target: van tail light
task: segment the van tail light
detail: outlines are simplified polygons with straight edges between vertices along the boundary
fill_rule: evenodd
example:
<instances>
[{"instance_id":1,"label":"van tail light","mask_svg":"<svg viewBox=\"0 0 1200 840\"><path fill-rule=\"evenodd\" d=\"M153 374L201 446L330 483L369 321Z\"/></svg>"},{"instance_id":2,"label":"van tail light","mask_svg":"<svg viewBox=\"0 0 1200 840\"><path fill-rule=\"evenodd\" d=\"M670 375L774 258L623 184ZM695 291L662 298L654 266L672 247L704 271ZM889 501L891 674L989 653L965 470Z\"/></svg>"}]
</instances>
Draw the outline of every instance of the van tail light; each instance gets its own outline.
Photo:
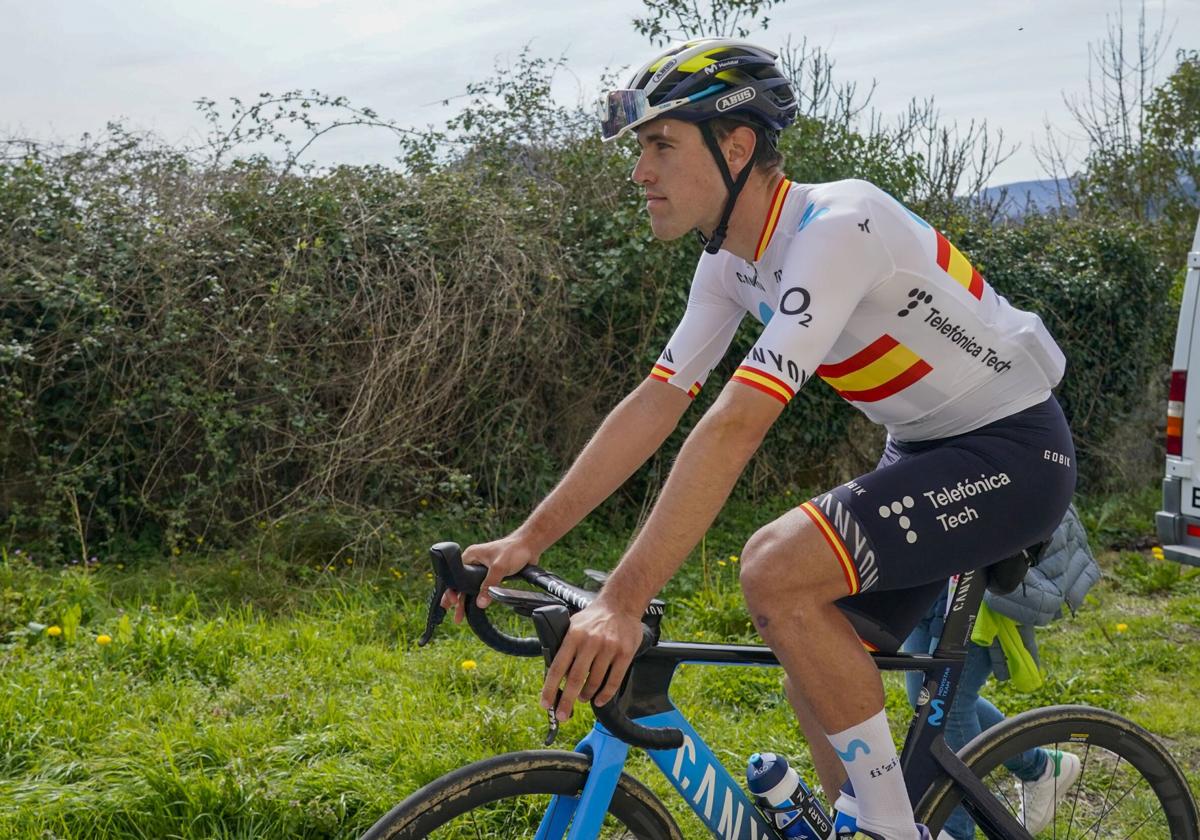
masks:
<instances>
[{"instance_id":1,"label":"van tail light","mask_svg":"<svg viewBox=\"0 0 1200 840\"><path fill-rule=\"evenodd\" d=\"M1166 451L1168 455L1182 456L1182 439L1184 404L1186 391L1187 370L1172 370L1171 375L1167 416Z\"/></svg>"}]
</instances>

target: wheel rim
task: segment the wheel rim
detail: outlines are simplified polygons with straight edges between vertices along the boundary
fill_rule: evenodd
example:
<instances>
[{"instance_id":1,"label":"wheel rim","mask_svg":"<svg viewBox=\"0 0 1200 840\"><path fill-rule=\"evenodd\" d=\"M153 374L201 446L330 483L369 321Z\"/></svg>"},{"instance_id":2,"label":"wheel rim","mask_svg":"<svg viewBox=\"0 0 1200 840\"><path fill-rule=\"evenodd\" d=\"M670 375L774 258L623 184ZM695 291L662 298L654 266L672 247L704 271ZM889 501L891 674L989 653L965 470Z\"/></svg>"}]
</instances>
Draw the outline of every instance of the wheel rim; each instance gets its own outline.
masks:
<instances>
[{"instance_id":1,"label":"wheel rim","mask_svg":"<svg viewBox=\"0 0 1200 840\"><path fill-rule=\"evenodd\" d=\"M545 837L562 840L591 767L586 755L557 751L526 751L502 755L460 768L413 793L384 816L364 836L364 840L391 840L429 837L438 840L535 837L543 818L554 804L557 820ZM680 836L667 812L650 791L629 776L621 775L598 836L604 840L679 840Z\"/></svg>"},{"instance_id":2,"label":"wheel rim","mask_svg":"<svg viewBox=\"0 0 1200 840\"><path fill-rule=\"evenodd\" d=\"M1001 804L1021 823L1028 811L1028 827L1036 838L1138 840L1196 840L1196 811L1191 795L1174 762L1154 739L1137 726L1108 713L1083 707L1059 707L1032 713L1027 724L1010 726L1011 733L973 749L964 759ZM1050 782L1050 813L1038 815L1030 790L1030 750L1039 749L1073 754L1078 760L1078 777L1062 787ZM932 810L930 825L942 828L959 798L953 791ZM1016 719L1000 726L1019 723Z\"/></svg>"},{"instance_id":3,"label":"wheel rim","mask_svg":"<svg viewBox=\"0 0 1200 840\"><path fill-rule=\"evenodd\" d=\"M1058 751L1059 755L1074 755L1079 763L1079 776L1068 784L1052 774L1050 778L1038 781L1024 780L1003 764L984 777L983 781L1001 803L1037 837L1071 840L1075 838L1111 838L1115 840L1149 840L1171 837L1168 816L1151 782L1129 761L1105 747L1090 743L1058 742L1044 745L1042 749ZM1047 769L1054 770L1055 761L1046 761ZM1037 807L1043 802L1049 806L1045 809ZM1068 764L1070 760L1063 758L1060 764Z\"/></svg>"},{"instance_id":4,"label":"wheel rim","mask_svg":"<svg viewBox=\"0 0 1200 840\"><path fill-rule=\"evenodd\" d=\"M435 840L511 840L518 838L533 838L553 799L552 794L524 794L505 798L475 807L423 835ZM610 813L606 815L599 837L603 840L635 840L638 836ZM559 808L572 808L574 800L566 797L558 804ZM565 837L567 833L563 830L552 835L555 840ZM563 828L570 820L559 820Z\"/></svg>"}]
</instances>

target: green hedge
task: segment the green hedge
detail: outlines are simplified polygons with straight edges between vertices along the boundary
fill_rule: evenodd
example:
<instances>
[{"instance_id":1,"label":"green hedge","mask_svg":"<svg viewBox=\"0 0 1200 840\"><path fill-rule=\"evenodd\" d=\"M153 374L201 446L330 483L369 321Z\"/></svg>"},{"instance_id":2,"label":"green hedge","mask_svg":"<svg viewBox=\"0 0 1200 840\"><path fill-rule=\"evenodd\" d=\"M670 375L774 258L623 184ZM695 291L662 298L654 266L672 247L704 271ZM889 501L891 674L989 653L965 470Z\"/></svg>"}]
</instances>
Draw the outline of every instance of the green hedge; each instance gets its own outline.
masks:
<instances>
[{"instance_id":1,"label":"green hedge","mask_svg":"<svg viewBox=\"0 0 1200 840\"><path fill-rule=\"evenodd\" d=\"M320 509L396 512L434 497L519 512L545 492L610 407L645 376L682 312L698 248L690 237L667 245L652 239L633 183L631 150L599 144L577 113L554 108L535 90L523 116L474 100L448 134L432 133L409 145L405 168L341 167L326 172L288 170L256 156L221 165L123 133L107 144L59 153L37 150L0 168L0 513L11 530L81 547L119 534L171 545L203 535L216 540L260 522ZM1167 298L1171 277L1141 229L1037 218L1018 226L994 227L961 215L944 219L917 203L1015 304L1039 311L1071 360L1061 393L1082 453L1099 453L1162 372L1174 322ZM813 383L786 413L753 465L745 489L753 494L847 478L872 464L880 434L820 383ZM911 205L919 162L837 126L806 119L785 141L789 175L804 182L866 175ZM676 442L698 418L755 336L748 324L680 430ZM670 462L665 454L625 489L627 511L644 504ZM1103 458L1084 458L1087 481L1101 487L1108 476Z\"/></svg>"}]
</instances>

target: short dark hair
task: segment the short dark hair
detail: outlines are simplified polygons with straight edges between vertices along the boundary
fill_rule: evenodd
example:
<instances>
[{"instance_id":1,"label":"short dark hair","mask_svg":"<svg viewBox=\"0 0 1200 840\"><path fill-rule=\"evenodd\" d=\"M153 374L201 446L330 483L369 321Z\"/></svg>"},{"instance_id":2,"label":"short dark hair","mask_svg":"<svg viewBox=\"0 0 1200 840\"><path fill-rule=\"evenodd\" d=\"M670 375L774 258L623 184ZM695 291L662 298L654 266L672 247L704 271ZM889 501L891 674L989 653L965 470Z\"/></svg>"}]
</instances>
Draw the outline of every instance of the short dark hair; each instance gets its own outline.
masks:
<instances>
[{"instance_id":1,"label":"short dark hair","mask_svg":"<svg viewBox=\"0 0 1200 840\"><path fill-rule=\"evenodd\" d=\"M777 132L770 131L755 123L728 117L717 117L708 121L717 139L724 140L738 127L744 126L752 129L756 135L756 145L753 163L755 167L768 174L775 170L782 171L784 160L782 153L777 148Z\"/></svg>"}]
</instances>

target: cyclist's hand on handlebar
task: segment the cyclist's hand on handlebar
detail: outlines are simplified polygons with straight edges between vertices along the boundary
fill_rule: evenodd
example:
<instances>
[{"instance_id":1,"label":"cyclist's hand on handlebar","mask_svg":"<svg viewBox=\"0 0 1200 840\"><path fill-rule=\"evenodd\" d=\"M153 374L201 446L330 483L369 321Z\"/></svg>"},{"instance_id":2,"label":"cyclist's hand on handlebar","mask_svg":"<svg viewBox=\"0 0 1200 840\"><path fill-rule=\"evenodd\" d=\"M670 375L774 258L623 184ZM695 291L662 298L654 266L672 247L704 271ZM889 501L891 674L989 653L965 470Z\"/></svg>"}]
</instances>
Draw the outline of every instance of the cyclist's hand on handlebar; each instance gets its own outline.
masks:
<instances>
[{"instance_id":1,"label":"cyclist's hand on handlebar","mask_svg":"<svg viewBox=\"0 0 1200 840\"><path fill-rule=\"evenodd\" d=\"M543 709L553 708L560 683L566 678L557 705L558 720L564 721L570 717L576 699L604 705L617 693L643 637L640 613L633 614L611 607L600 598L572 617L570 628L546 676L540 699Z\"/></svg>"},{"instance_id":2,"label":"cyclist's hand on handlebar","mask_svg":"<svg viewBox=\"0 0 1200 840\"><path fill-rule=\"evenodd\" d=\"M501 539L468 547L462 554L463 563L467 565L482 565L489 569L476 601L477 607L486 608L492 600L487 593L488 587L500 585L505 577L517 573L526 566L538 562L541 554L513 535ZM466 608L464 595L452 589L447 589L441 603L446 610L454 608L454 621L461 624Z\"/></svg>"}]
</instances>

